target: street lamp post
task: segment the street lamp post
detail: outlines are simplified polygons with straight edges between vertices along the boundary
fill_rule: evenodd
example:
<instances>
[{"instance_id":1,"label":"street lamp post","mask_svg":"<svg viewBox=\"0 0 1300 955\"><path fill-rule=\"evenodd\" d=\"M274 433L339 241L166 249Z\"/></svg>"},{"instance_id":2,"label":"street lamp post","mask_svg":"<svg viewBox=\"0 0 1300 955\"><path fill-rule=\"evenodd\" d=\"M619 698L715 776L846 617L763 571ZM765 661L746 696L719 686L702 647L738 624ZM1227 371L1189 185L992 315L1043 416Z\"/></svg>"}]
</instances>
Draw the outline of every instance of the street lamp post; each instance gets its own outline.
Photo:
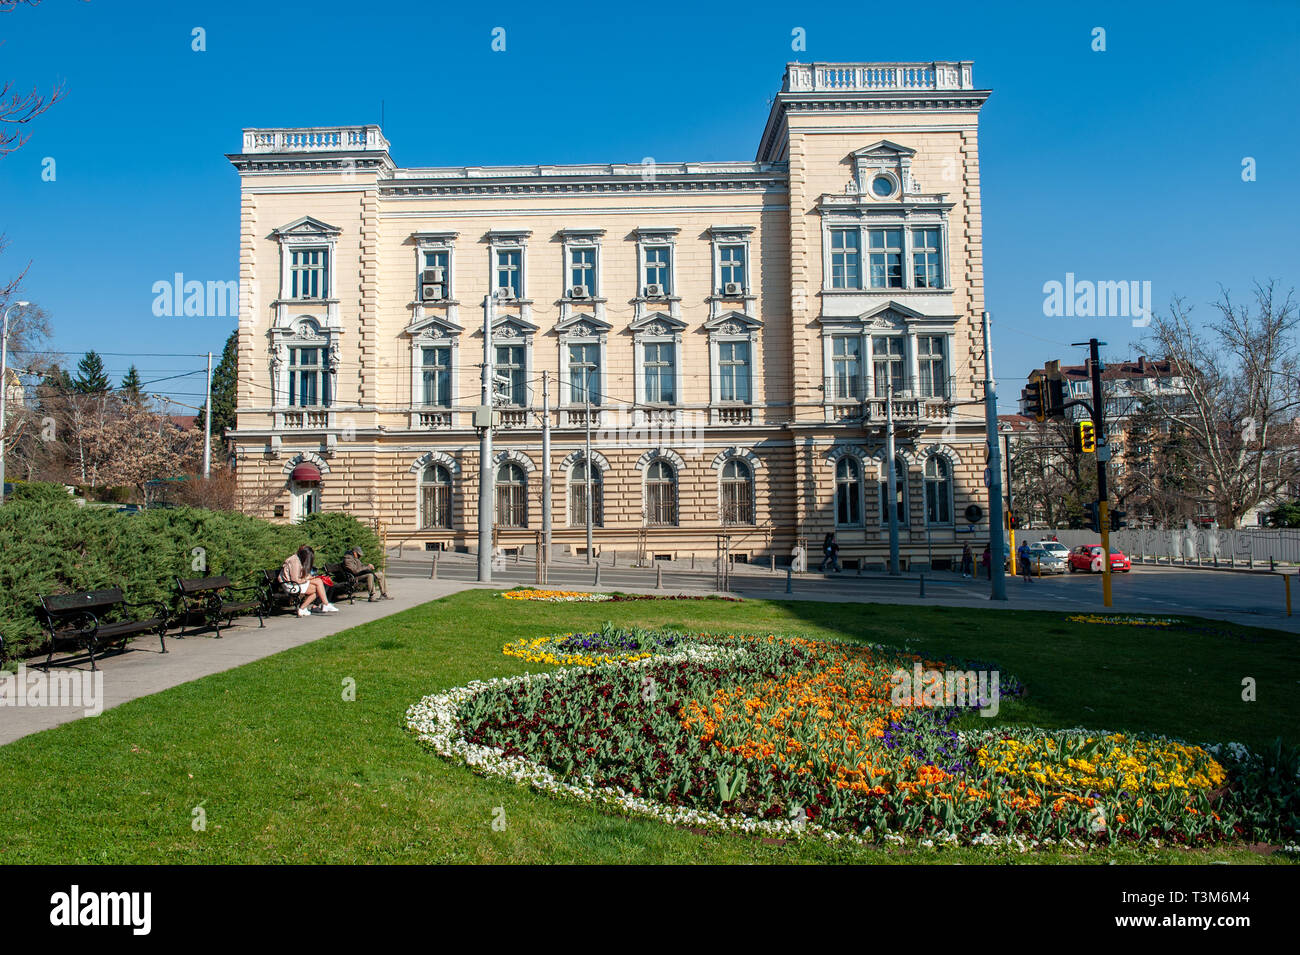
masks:
<instances>
[{"instance_id":1,"label":"street lamp post","mask_svg":"<svg viewBox=\"0 0 1300 955\"><path fill-rule=\"evenodd\" d=\"M3 319L3 329L0 333L0 505L4 500L7 415L7 394L8 390L7 373L7 348L9 332L9 314L15 308L27 307L30 303L25 301L19 301L5 308Z\"/></svg>"}]
</instances>

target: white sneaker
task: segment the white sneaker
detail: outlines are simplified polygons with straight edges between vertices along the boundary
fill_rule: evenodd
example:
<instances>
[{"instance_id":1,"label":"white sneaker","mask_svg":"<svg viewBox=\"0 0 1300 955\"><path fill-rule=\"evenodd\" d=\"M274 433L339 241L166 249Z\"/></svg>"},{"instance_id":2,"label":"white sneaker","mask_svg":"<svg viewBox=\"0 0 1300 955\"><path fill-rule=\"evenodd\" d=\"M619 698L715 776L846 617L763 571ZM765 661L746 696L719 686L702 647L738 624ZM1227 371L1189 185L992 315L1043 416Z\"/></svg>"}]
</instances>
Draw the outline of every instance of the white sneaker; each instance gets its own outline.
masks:
<instances>
[{"instance_id":1,"label":"white sneaker","mask_svg":"<svg viewBox=\"0 0 1300 955\"><path fill-rule=\"evenodd\" d=\"M326 604L321 608L321 612L326 613L335 613L339 612L337 607L332 604Z\"/></svg>"},{"instance_id":2,"label":"white sneaker","mask_svg":"<svg viewBox=\"0 0 1300 955\"><path fill-rule=\"evenodd\" d=\"M302 617L307 617L311 616L311 610L307 608L299 608L297 611L297 616Z\"/></svg>"}]
</instances>

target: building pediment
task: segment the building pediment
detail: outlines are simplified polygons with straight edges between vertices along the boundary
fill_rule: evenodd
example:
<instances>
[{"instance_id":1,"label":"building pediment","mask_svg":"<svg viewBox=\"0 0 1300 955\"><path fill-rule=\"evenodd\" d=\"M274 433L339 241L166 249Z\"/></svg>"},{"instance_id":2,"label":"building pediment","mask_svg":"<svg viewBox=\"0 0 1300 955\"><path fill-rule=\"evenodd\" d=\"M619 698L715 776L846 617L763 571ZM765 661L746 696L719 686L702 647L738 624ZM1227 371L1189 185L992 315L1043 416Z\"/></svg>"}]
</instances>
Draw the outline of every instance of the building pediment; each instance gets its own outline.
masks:
<instances>
[{"instance_id":1,"label":"building pediment","mask_svg":"<svg viewBox=\"0 0 1300 955\"><path fill-rule=\"evenodd\" d=\"M874 327L896 327L927 318L925 314L891 299L860 314L859 319L864 325Z\"/></svg>"},{"instance_id":2,"label":"building pediment","mask_svg":"<svg viewBox=\"0 0 1300 955\"><path fill-rule=\"evenodd\" d=\"M340 235L342 230L310 216L305 216L272 231L271 236L277 239L300 237L331 237Z\"/></svg>"},{"instance_id":3,"label":"building pediment","mask_svg":"<svg viewBox=\"0 0 1300 955\"><path fill-rule=\"evenodd\" d=\"M634 335L670 335L683 333L687 326L685 322L661 311L654 311L633 322L630 327Z\"/></svg>"},{"instance_id":4,"label":"building pediment","mask_svg":"<svg viewBox=\"0 0 1300 955\"><path fill-rule=\"evenodd\" d=\"M915 156L917 150L883 139L877 142L854 151L850 154L853 158L874 159L896 159L902 157L910 157Z\"/></svg>"},{"instance_id":5,"label":"building pediment","mask_svg":"<svg viewBox=\"0 0 1300 955\"><path fill-rule=\"evenodd\" d=\"M505 340L528 337L538 332L539 326L516 315L498 316L493 323L493 340Z\"/></svg>"},{"instance_id":6,"label":"building pediment","mask_svg":"<svg viewBox=\"0 0 1300 955\"><path fill-rule=\"evenodd\" d=\"M414 321L405 328L404 333L412 337L435 338L456 337L464 331L462 327L446 318L438 315L426 314L421 318Z\"/></svg>"},{"instance_id":7,"label":"building pediment","mask_svg":"<svg viewBox=\"0 0 1300 955\"><path fill-rule=\"evenodd\" d=\"M606 335L612 329L612 325L590 313L579 313L570 315L555 325L555 332L560 336L583 337L595 337Z\"/></svg>"},{"instance_id":8,"label":"building pediment","mask_svg":"<svg viewBox=\"0 0 1300 955\"><path fill-rule=\"evenodd\" d=\"M732 310L722 313L704 323L704 328L712 334L731 335L743 335L755 332L762 328L762 322L756 318L739 311Z\"/></svg>"}]
</instances>

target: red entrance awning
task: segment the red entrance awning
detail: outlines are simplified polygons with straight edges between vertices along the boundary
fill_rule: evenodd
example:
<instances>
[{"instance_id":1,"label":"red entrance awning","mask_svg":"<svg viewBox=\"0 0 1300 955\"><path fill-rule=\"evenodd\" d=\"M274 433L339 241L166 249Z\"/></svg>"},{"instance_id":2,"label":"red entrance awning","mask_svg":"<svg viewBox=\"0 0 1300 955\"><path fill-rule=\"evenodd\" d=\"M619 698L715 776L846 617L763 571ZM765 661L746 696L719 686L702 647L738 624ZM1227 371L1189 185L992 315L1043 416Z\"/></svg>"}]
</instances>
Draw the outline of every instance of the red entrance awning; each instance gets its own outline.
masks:
<instances>
[{"instance_id":1,"label":"red entrance awning","mask_svg":"<svg viewBox=\"0 0 1300 955\"><path fill-rule=\"evenodd\" d=\"M311 464L303 463L295 467L291 474L292 481L307 483L320 482L322 478L321 474L318 468Z\"/></svg>"}]
</instances>

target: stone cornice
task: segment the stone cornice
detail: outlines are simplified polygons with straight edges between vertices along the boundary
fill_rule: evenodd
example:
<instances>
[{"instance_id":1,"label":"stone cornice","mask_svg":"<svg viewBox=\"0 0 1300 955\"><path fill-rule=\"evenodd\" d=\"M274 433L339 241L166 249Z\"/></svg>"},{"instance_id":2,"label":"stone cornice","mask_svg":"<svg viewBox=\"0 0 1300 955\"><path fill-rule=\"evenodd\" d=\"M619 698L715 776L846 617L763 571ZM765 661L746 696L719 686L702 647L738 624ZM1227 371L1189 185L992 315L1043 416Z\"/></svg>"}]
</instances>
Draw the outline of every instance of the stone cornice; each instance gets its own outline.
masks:
<instances>
[{"instance_id":1,"label":"stone cornice","mask_svg":"<svg viewBox=\"0 0 1300 955\"><path fill-rule=\"evenodd\" d=\"M391 176L396 167L387 153L371 152L308 153L243 153L227 154L226 157L241 174L306 173L338 173L377 172L382 177Z\"/></svg>"},{"instance_id":2,"label":"stone cornice","mask_svg":"<svg viewBox=\"0 0 1300 955\"><path fill-rule=\"evenodd\" d=\"M785 139L788 113L821 113L883 111L900 111L967 112L979 110L991 94L992 90L927 90L909 91L887 90L856 90L852 91L786 92L776 94L755 156L758 162L780 162L781 146Z\"/></svg>"}]
</instances>

